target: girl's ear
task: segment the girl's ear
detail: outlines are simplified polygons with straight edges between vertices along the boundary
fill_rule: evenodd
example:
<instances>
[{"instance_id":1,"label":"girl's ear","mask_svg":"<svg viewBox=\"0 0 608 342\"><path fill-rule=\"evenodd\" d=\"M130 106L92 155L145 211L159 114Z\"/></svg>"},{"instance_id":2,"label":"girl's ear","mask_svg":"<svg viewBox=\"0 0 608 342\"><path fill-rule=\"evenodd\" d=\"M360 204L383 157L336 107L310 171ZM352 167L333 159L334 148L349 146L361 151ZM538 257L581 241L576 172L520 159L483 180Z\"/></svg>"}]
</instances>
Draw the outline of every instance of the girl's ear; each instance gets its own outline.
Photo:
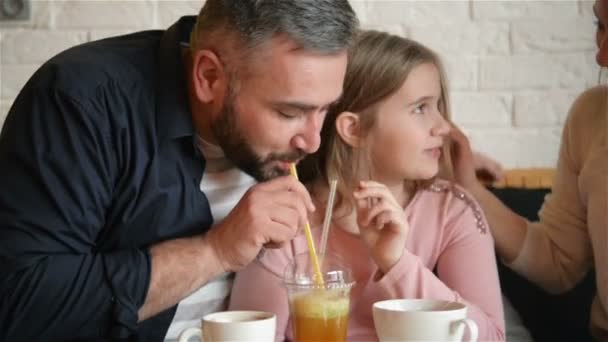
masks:
<instances>
[{"instance_id":1,"label":"girl's ear","mask_svg":"<svg viewBox=\"0 0 608 342\"><path fill-rule=\"evenodd\" d=\"M363 140L362 136L360 120L359 116L357 114L350 112L346 111L339 114L336 120L336 130L340 138L346 143L352 147L357 148L361 146Z\"/></svg>"}]
</instances>

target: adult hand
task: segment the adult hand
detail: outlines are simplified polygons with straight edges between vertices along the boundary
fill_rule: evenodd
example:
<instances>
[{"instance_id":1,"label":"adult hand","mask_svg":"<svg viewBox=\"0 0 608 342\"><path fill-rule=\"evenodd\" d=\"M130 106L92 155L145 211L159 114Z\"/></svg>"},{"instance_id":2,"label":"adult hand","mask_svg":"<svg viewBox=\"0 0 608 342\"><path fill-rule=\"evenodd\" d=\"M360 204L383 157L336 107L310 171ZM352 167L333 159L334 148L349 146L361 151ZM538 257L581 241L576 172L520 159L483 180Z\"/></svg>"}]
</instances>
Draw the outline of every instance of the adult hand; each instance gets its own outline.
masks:
<instances>
[{"instance_id":1,"label":"adult hand","mask_svg":"<svg viewBox=\"0 0 608 342\"><path fill-rule=\"evenodd\" d=\"M372 181L362 181L353 195L356 201L357 217L357 221L361 237L369 249L372 257L382 272L387 273L398 261L402 256L409 228L404 210L397 202L388 188L383 184Z\"/></svg>"},{"instance_id":2,"label":"adult hand","mask_svg":"<svg viewBox=\"0 0 608 342\"><path fill-rule=\"evenodd\" d=\"M299 228L304 226L308 216L308 211L314 211L314 206L308 192L302 184L292 176L283 176L254 186L248 190L233 210L228 214L224 220L214 226L205 236L224 271L236 271L244 267L255 258L263 246L272 247L281 247L284 243L294 238Z\"/></svg>"},{"instance_id":3,"label":"adult hand","mask_svg":"<svg viewBox=\"0 0 608 342\"><path fill-rule=\"evenodd\" d=\"M503 179L503 169L501 164L495 160L479 152L473 152L473 161L476 174L477 178L489 182L494 182L499 181Z\"/></svg>"},{"instance_id":4,"label":"adult hand","mask_svg":"<svg viewBox=\"0 0 608 342\"><path fill-rule=\"evenodd\" d=\"M480 184L477 178L475 168L474 155L471 149L470 144L468 139L460 129L453 124L450 131L452 163L453 162L455 181L466 189L471 189Z\"/></svg>"}]
</instances>

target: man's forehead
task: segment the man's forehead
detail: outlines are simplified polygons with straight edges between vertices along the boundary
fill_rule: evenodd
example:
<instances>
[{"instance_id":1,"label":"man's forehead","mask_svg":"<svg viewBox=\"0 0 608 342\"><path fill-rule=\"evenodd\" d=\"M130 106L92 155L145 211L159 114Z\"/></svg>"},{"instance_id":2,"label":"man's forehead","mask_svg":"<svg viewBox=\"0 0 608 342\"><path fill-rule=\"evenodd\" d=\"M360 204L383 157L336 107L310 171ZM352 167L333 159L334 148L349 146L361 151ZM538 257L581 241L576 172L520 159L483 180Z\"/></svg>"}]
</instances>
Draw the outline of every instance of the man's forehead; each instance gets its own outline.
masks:
<instances>
[{"instance_id":1,"label":"man's forehead","mask_svg":"<svg viewBox=\"0 0 608 342\"><path fill-rule=\"evenodd\" d=\"M248 77L243 82L244 87L249 87L251 91L259 92L262 96L286 106L303 109L312 109L306 107L326 107L335 101L341 96L346 66L346 55L342 58L335 56L320 56L302 54L297 56L282 56L268 61L263 65L259 64L250 70Z\"/></svg>"}]
</instances>

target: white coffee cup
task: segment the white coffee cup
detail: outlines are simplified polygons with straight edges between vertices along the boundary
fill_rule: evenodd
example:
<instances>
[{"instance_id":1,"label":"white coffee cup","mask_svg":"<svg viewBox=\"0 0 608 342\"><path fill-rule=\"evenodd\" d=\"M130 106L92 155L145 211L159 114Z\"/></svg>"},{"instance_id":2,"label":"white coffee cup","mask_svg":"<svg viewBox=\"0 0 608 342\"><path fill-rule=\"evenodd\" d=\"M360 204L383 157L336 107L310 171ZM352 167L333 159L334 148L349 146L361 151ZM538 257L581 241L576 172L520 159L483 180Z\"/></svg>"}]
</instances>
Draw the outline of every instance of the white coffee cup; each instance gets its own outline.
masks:
<instances>
[{"instance_id":1,"label":"white coffee cup","mask_svg":"<svg viewBox=\"0 0 608 342\"><path fill-rule=\"evenodd\" d=\"M208 314L203 317L201 323L201 327L195 327L184 330L179 336L178 342L188 342L191 337L198 337L201 341L208 342L237 341L248 341L273 342L275 338L276 322L276 315L270 312L256 311L224 311Z\"/></svg>"},{"instance_id":2,"label":"white coffee cup","mask_svg":"<svg viewBox=\"0 0 608 342\"><path fill-rule=\"evenodd\" d=\"M438 300L412 299L393 299L373 303L373 316L376 332L381 342L390 341L462 341L466 327L468 327L470 341L477 341L478 333L478 328L475 322L467 317L467 307L462 303Z\"/></svg>"}]
</instances>

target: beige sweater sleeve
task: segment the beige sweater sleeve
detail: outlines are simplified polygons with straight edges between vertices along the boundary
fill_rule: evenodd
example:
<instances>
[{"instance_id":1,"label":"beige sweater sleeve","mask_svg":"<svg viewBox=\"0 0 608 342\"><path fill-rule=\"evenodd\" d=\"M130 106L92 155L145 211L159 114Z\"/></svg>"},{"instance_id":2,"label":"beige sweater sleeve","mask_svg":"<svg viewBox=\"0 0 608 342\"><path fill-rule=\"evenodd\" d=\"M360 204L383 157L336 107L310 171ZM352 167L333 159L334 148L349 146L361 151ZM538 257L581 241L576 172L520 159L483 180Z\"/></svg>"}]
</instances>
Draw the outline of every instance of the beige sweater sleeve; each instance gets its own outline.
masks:
<instances>
[{"instance_id":1,"label":"beige sweater sleeve","mask_svg":"<svg viewBox=\"0 0 608 342\"><path fill-rule=\"evenodd\" d=\"M580 172L594 135L594 123L598 109L606 105L600 100L606 94L598 94L599 90L594 88L583 93L573 104L563 131L558 163L552 191L546 198L539 214L539 222L529 222L526 237L522 248L518 256L509 266L543 288L552 293L564 292L576 285L590 268L593 262L592 248L588 230L585 198L580 191Z\"/></svg>"}]
</instances>

